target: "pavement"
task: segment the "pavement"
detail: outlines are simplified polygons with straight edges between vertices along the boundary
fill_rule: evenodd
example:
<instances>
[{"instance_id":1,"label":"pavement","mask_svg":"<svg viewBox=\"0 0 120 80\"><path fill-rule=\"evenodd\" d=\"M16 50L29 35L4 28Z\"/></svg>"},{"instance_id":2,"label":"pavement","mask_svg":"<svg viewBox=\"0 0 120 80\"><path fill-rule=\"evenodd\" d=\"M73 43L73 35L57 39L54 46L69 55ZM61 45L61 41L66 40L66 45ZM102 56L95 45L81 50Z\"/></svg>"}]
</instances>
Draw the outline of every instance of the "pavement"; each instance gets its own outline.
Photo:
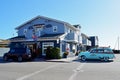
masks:
<instances>
[{"instance_id":1,"label":"pavement","mask_svg":"<svg viewBox=\"0 0 120 80\"><path fill-rule=\"evenodd\" d=\"M34 59L33 61L38 62L64 62L68 63L73 61L77 59L77 56L70 56L70 57L58 59L51 59L39 58Z\"/></svg>"},{"instance_id":2,"label":"pavement","mask_svg":"<svg viewBox=\"0 0 120 80\"><path fill-rule=\"evenodd\" d=\"M114 61L108 62L102 62L94 60L95 61L90 61L82 62L76 59L77 58L76 56L65 58L60 59L56 59L46 60L41 58L35 59L37 61L23 62L14 62L12 61L8 62L4 62L1 58L0 67L0 80L120 80L120 54L116 54L116 59L115 57ZM50 62L47 62L48 61Z\"/></svg>"},{"instance_id":3,"label":"pavement","mask_svg":"<svg viewBox=\"0 0 120 80\"><path fill-rule=\"evenodd\" d=\"M44 61L51 62L69 62L67 63L77 60L77 57L79 56L68 56L67 58L55 59L46 60ZM116 62L120 62L120 58L119 60L120 54L115 54L116 58L113 60Z\"/></svg>"},{"instance_id":4,"label":"pavement","mask_svg":"<svg viewBox=\"0 0 120 80\"><path fill-rule=\"evenodd\" d=\"M56 59L46 60L48 62L68 62L68 63L73 61L73 60L77 59L77 56L72 56L74 57L69 57L60 59Z\"/></svg>"},{"instance_id":5,"label":"pavement","mask_svg":"<svg viewBox=\"0 0 120 80\"><path fill-rule=\"evenodd\" d=\"M67 58L56 59L50 60L49 61L53 62L51 61L56 62L71 62L78 59L76 58L78 57L77 55L76 57L74 53L70 53L67 57Z\"/></svg>"},{"instance_id":6,"label":"pavement","mask_svg":"<svg viewBox=\"0 0 120 80\"><path fill-rule=\"evenodd\" d=\"M76 56L72 53L68 55L67 58L55 59L47 59L41 58L37 58L33 61L40 61L53 62L67 62L65 63L69 62L68 63L73 61L77 59L77 56Z\"/></svg>"}]
</instances>

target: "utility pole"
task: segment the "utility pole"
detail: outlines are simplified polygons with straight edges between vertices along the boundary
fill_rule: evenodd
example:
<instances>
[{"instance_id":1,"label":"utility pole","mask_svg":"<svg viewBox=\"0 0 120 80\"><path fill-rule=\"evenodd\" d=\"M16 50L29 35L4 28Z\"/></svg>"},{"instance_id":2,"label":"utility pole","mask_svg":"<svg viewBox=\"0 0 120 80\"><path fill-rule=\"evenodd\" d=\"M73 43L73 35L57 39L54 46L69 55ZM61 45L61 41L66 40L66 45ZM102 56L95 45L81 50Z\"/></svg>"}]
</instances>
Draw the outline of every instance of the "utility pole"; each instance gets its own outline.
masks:
<instances>
[{"instance_id":1,"label":"utility pole","mask_svg":"<svg viewBox=\"0 0 120 80\"><path fill-rule=\"evenodd\" d=\"M118 51L120 54L119 45L119 35L118 38Z\"/></svg>"}]
</instances>

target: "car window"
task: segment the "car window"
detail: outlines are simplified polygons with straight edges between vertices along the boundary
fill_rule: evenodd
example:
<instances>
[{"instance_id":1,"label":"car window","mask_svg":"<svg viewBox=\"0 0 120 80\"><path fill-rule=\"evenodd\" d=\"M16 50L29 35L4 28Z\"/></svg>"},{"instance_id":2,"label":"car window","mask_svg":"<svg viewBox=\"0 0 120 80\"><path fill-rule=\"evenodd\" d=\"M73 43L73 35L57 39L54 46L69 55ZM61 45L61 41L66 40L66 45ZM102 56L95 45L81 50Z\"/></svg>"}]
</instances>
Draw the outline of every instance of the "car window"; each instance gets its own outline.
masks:
<instances>
[{"instance_id":1,"label":"car window","mask_svg":"<svg viewBox=\"0 0 120 80\"><path fill-rule=\"evenodd\" d=\"M114 52L110 49L105 49L104 52L107 53L112 53Z\"/></svg>"},{"instance_id":2,"label":"car window","mask_svg":"<svg viewBox=\"0 0 120 80\"><path fill-rule=\"evenodd\" d=\"M113 53L112 49L108 48L94 48L90 50L90 53Z\"/></svg>"},{"instance_id":3,"label":"car window","mask_svg":"<svg viewBox=\"0 0 120 80\"><path fill-rule=\"evenodd\" d=\"M26 49L22 48L18 49L16 49L16 53L21 53L21 54L26 52Z\"/></svg>"},{"instance_id":4,"label":"car window","mask_svg":"<svg viewBox=\"0 0 120 80\"><path fill-rule=\"evenodd\" d=\"M94 53L98 52L97 51L97 49L93 49L89 52Z\"/></svg>"},{"instance_id":5,"label":"car window","mask_svg":"<svg viewBox=\"0 0 120 80\"><path fill-rule=\"evenodd\" d=\"M98 49L98 53L103 53L104 51L104 49Z\"/></svg>"},{"instance_id":6,"label":"car window","mask_svg":"<svg viewBox=\"0 0 120 80\"><path fill-rule=\"evenodd\" d=\"M13 49L10 49L10 53L19 54L21 54L26 53L26 49L24 48L17 48Z\"/></svg>"},{"instance_id":7,"label":"car window","mask_svg":"<svg viewBox=\"0 0 120 80\"><path fill-rule=\"evenodd\" d=\"M10 52L11 53L15 53L15 49L11 49Z\"/></svg>"}]
</instances>

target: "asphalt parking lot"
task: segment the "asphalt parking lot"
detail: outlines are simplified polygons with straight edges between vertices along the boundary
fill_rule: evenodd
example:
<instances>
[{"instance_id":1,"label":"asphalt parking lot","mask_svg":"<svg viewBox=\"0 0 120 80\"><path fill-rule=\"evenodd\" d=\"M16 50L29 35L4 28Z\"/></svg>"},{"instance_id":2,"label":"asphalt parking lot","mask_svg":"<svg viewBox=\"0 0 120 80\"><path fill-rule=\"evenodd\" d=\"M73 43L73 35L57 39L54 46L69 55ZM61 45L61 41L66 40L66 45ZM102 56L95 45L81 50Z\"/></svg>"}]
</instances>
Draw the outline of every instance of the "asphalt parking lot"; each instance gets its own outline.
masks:
<instances>
[{"instance_id":1,"label":"asphalt parking lot","mask_svg":"<svg viewBox=\"0 0 120 80\"><path fill-rule=\"evenodd\" d=\"M116 59L113 60L115 61L104 62L96 61L92 60L92 61L81 62L75 59L69 62L51 61L37 60L30 62L15 62L11 61L7 62L2 61L2 59L0 59L0 79L3 80L120 80L120 54L116 54Z\"/></svg>"}]
</instances>

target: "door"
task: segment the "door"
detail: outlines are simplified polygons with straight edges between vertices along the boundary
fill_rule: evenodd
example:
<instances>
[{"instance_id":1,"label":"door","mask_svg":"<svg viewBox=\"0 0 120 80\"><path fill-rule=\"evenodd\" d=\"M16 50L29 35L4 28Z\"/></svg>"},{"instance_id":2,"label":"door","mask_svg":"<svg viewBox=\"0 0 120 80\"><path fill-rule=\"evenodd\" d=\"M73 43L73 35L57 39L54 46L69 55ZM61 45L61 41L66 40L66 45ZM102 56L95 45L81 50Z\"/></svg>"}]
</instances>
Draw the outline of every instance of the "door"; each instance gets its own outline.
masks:
<instances>
[{"instance_id":1,"label":"door","mask_svg":"<svg viewBox=\"0 0 120 80\"><path fill-rule=\"evenodd\" d=\"M98 57L98 50L96 49L94 49L90 51L89 58L92 59L97 59Z\"/></svg>"},{"instance_id":2,"label":"door","mask_svg":"<svg viewBox=\"0 0 120 80\"><path fill-rule=\"evenodd\" d=\"M47 47L54 47L54 43L52 42L43 42L42 45L43 46L42 49L42 55L45 56L46 56L46 51Z\"/></svg>"}]
</instances>

